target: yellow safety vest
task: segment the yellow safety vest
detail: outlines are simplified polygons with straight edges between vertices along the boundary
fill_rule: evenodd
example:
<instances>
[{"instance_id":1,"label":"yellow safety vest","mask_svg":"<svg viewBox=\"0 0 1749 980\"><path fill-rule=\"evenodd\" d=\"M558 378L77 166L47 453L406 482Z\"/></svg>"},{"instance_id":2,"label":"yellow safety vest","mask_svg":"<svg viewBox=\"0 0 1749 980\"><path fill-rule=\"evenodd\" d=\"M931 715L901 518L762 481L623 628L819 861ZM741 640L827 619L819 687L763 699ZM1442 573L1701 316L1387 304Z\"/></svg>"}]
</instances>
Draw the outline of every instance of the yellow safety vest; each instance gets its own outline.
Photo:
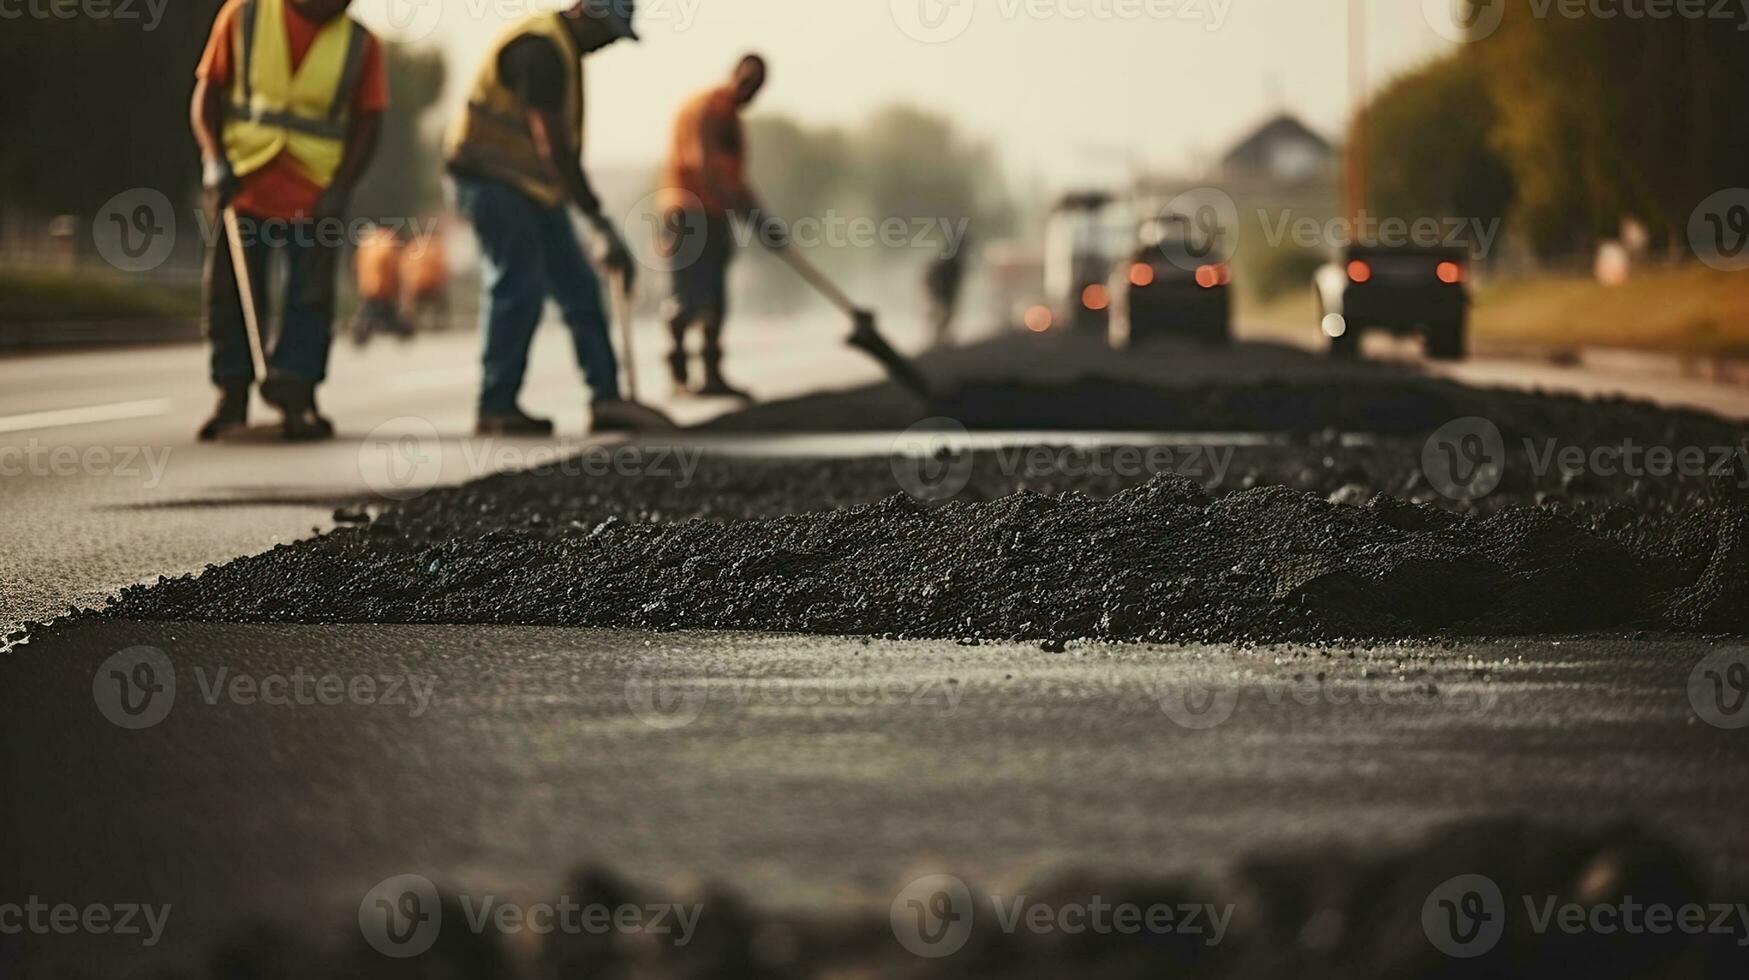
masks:
<instances>
[{"instance_id":1,"label":"yellow safety vest","mask_svg":"<svg viewBox=\"0 0 1749 980\"><path fill-rule=\"evenodd\" d=\"M337 17L322 27L294 75L286 20L285 0L248 0L238 12L233 33L234 65L232 95L223 133L226 154L239 177L261 170L283 152L288 152L314 183L324 188L330 185L343 159L353 103L368 52L369 33L348 17Z\"/></svg>"},{"instance_id":2,"label":"yellow safety vest","mask_svg":"<svg viewBox=\"0 0 1749 980\"><path fill-rule=\"evenodd\" d=\"M528 105L499 78L500 56L511 42L530 35L550 39L558 48L568 68L563 117L571 123L570 142L574 151L581 153L584 128L584 78L582 54L560 13L547 13L531 16L501 36L483 63L475 79L465 110L458 116L445 137L445 160L458 169L509 183L545 207L565 205L569 195L557 169L540 157L528 124Z\"/></svg>"}]
</instances>

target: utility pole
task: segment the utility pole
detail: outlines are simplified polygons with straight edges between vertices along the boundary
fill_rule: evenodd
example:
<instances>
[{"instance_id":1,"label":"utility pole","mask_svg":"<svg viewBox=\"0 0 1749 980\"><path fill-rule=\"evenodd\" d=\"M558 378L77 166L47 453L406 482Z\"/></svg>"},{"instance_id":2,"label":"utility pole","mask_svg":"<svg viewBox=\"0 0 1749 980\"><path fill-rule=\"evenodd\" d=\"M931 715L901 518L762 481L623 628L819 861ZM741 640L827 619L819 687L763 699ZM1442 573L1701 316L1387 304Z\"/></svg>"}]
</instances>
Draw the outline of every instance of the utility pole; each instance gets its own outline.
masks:
<instances>
[{"instance_id":1,"label":"utility pole","mask_svg":"<svg viewBox=\"0 0 1749 980\"><path fill-rule=\"evenodd\" d=\"M1368 147L1366 47L1365 0L1348 0L1348 28L1350 123L1345 158L1345 209L1353 228L1358 226L1361 214L1366 209L1367 183L1367 151Z\"/></svg>"}]
</instances>

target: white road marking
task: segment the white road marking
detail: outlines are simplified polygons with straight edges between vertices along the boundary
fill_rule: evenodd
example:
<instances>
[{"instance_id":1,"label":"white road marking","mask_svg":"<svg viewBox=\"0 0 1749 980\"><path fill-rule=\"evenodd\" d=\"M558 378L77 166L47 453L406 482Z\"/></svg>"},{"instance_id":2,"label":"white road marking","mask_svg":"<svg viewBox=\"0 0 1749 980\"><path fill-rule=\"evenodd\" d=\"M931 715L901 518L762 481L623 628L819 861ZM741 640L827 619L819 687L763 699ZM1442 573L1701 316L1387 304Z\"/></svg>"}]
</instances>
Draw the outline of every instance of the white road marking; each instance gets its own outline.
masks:
<instances>
[{"instance_id":1,"label":"white road marking","mask_svg":"<svg viewBox=\"0 0 1749 980\"><path fill-rule=\"evenodd\" d=\"M168 398L157 398L55 410L0 417L0 433L6 433L168 415L172 402Z\"/></svg>"}]
</instances>

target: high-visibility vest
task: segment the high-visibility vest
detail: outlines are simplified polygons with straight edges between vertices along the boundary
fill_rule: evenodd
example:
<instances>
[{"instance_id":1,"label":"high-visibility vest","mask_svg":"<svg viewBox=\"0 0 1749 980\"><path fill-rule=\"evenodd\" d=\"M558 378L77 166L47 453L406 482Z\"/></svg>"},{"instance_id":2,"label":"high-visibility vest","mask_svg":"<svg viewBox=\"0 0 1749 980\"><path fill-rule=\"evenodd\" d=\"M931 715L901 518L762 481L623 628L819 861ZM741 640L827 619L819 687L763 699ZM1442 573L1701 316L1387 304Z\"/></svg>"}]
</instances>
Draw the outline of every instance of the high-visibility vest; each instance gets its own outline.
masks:
<instances>
[{"instance_id":1,"label":"high-visibility vest","mask_svg":"<svg viewBox=\"0 0 1749 980\"><path fill-rule=\"evenodd\" d=\"M545 161L537 150L528 122L528 107L516 93L504 85L499 75L500 58L509 43L530 35L548 39L556 45L568 69L562 116L570 125L570 150L581 153L584 130L584 76L582 55L561 13L545 13L531 16L502 35L487 56L477 74L466 107L449 129L445 143L445 158L456 169L500 180L512 185L546 208L566 204L569 194L557 168Z\"/></svg>"},{"instance_id":2,"label":"high-visibility vest","mask_svg":"<svg viewBox=\"0 0 1749 980\"><path fill-rule=\"evenodd\" d=\"M223 132L226 153L235 173L242 177L259 170L287 151L313 182L324 188L330 185L342 162L353 102L368 56L369 33L348 17L337 17L322 26L308 52L294 74L286 21L286 0L247 0L237 14L233 34L234 67L230 104Z\"/></svg>"}]
</instances>

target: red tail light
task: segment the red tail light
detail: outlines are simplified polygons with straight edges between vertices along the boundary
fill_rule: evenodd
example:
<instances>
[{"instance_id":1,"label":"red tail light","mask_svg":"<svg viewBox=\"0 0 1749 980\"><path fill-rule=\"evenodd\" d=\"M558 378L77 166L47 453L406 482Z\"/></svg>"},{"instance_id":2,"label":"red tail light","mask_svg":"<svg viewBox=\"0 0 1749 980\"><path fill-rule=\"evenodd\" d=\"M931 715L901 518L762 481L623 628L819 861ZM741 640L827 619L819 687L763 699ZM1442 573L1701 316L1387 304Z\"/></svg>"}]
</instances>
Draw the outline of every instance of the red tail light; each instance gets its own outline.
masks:
<instances>
[{"instance_id":1,"label":"red tail light","mask_svg":"<svg viewBox=\"0 0 1749 980\"><path fill-rule=\"evenodd\" d=\"M1149 286L1154 282L1156 274L1152 266L1147 263L1135 263L1131 268L1129 274L1129 280L1132 285L1139 288Z\"/></svg>"},{"instance_id":2,"label":"red tail light","mask_svg":"<svg viewBox=\"0 0 1749 980\"><path fill-rule=\"evenodd\" d=\"M1109 292L1106 286L1097 283L1086 286L1082 295L1082 302L1086 309L1096 312L1105 310L1109 306L1110 300Z\"/></svg>"},{"instance_id":3,"label":"red tail light","mask_svg":"<svg viewBox=\"0 0 1749 980\"><path fill-rule=\"evenodd\" d=\"M1372 278L1373 270L1367 262L1360 260L1355 260L1348 263L1347 274L1351 281L1358 284L1364 284Z\"/></svg>"},{"instance_id":4,"label":"red tail light","mask_svg":"<svg viewBox=\"0 0 1749 980\"><path fill-rule=\"evenodd\" d=\"M1231 282L1231 270L1226 264L1217 264L1215 265L1205 265L1198 268L1195 274L1195 280L1200 287L1207 288L1213 288L1217 286L1226 285Z\"/></svg>"},{"instance_id":5,"label":"red tail light","mask_svg":"<svg viewBox=\"0 0 1749 980\"><path fill-rule=\"evenodd\" d=\"M1440 282L1447 284L1458 284L1464 282L1466 277L1466 271L1462 265L1456 262L1446 261L1439 264L1436 270L1436 274Z\"/></svg>"}]
</instances>

